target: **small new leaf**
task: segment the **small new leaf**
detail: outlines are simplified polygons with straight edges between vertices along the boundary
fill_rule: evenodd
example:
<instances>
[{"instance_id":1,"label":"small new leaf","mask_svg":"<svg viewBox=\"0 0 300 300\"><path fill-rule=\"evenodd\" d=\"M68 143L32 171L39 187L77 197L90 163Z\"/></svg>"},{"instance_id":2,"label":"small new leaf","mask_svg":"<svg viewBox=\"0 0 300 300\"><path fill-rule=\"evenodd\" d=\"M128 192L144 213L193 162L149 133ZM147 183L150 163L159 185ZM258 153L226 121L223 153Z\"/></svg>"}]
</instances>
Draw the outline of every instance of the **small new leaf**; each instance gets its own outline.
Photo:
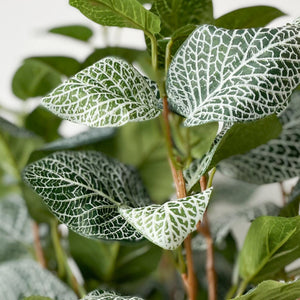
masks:
<instances>
[{"instance_id":1,"label":"small new leaf","mask_svg":"<svg viewBox=\"0 0 300 300\"><path fill-rule=\"evenodd\" d=\"M202 193L191 196L188 197L167 202L162 205L153 205L137 208L130 208L123 206L119 207L120 214L145 237L153 243L167 250L173 250L179 247L187 236L196 229L197 222L201 221L211 195L212 187Z\"/></svg>"},{"instance_id":2,"label":"small new leaf","mask_svg":"<svg viewBox=\"0 0 300 300\"><path fill-rule=\"evenodd\" d=\"M145 79L135 68L124 61L113 57L107 57L80 72L73 77L62 84L46 97L42 98L42 104L51 111L64 119L94 127L120 126L131 121L143 121L155 118L159 115L161 111L158 106L158 100L154 92Z\"/></svg>"},{"instance_id":3,"label":"small new leaf","mask_svg":"<svg viewBox=\"0 0 300 300\"><path fill-rule=\"evenodd\" d=\"M274 113L278 114L287 106L288 98L300 82L299 21L279 28L259 28L231 30L224 29L209 25L201 26L195 30L177 52L173 59L168 72L166 85L169 102L172 110L186 117L185 126L193 126L213 121L234 122L244 122L259 119Z\"/></svg>"},{"instance_id":4,"label":"small new leaf","mask_svg":"<svg viewBox=\"0 0 300 300\"><path fill-rule=\"evenodd\" d=\"M131 168L98 152L90 151L70 152L57 152L30 165L25 168L23 175L25 182L31 186L44 200L54 214L71 229L84 236L103 239L124 240L138 240L143 237L130 225L121 216L118 211L118 207L123 204L135 207L146 205L151 203L148 195L137 173Z\"/></svg>"}]
</instances>

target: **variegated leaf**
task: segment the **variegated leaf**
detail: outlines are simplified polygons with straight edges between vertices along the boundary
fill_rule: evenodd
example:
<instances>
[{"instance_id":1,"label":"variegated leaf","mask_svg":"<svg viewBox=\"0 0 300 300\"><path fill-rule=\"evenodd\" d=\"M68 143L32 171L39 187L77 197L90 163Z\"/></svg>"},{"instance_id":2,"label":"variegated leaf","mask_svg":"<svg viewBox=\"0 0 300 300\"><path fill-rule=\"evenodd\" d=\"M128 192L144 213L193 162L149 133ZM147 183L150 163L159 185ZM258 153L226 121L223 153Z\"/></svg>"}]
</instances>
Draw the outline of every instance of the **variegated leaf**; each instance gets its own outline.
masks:
<instances>
[{"instance_id":1,"label":"variegated leaf","mask_svg":"<svg viewBox=\"0 0 300 300\"><path fill-rule=\"evenodd\" d=\"M90 293L80 300L143 300L142 298L133 296L121 296L116 294L115 292L109 291L95 290Z\"/></svg>"},{"instance_id":2,"label":"variegated leaf","mask_svg":"<svg viewBox=\"0 0 300 300\"><path fill-rule=\"evenodd\" d=\"M123 206L119 207L120 214L145 237L153 243L167 250L173 250L179 247L187 236L196 229L197 222L201 221L211 195L212 187L202 193L167 202L162 205L153 205L137 208L131 208Z\"/></svg>"},{"instance_id":3,"label":"variegated leaf","mask_svg":"<svg viewBox=\"0 0 300 300\"><path fill-rule=\"evenodd\" d=\"M124 240L138 240L143 237L119 215L118 208L121 204L136 207L151 204L149 197L137 173L131 168L121 163L98 152L92 151L70 152L57 152L26 167L23 174L24 179L44 200L54 214L71 229L84 236L103 239Z\"/></svg>"},{"instance_id":4,"label":"variegated leaf","mask_svg":"<svg viewBox=\"0 0 300 300\"><path fill-rule=\"evenodd\" d=\"M291 102L287 110L282 115L280 118L284 124L283 125L283 130L279 138L271 140L266 144L258 147L243 155L236 155L220 163L220 171L226 175L232 177L242 180L258 184L278 182L294 177L299 176L300 172L300 92L298 91L293 94Z\"/></svg>"},{"instance_id":5,"label":"variegated leaf","mask_svg":"<svg viewBox=\"0 0 300 300\"><path fill-rule=\"evenodd\" d=\"M199 27L189 37L176 54L169 68L167 79L167 92L172 110L186 117L185 126L193 126L213 121L236 122L241 122L259 119L274 113L279 114L286 106L292 91L300 82L300 54L299 50L300 38L300 19L295 22L279 28L263 28L228 30L209 25Z\"/></svg>"},{"instance_id":6,"label":"variegated leaf","mask_svg":"<svg viewBox=\"0 0 300 300\"><path fill-rule=\"evenodd\" d=\"M48 271L39 266L35 261L28 259L21 260L18 260L6 262L0 265L0 291L1 299L10 300L22 299L27 296L36 295L49 297L55 299L72 300L76 300L77 298L73 291Z\"/></svg>"},{"instance_id":7,"label":"variegated leaf","mask_svg":"<svg viewBox=\"0 0 300 300\"><path fill-rule=\"evenodd\" d=\"M194 160L184 174L187 184L187 190L189 190L199 181L200 177L207 172L221 161L231 156L244 153L258 146L267 142L271 139L278 137L282 130L282 126L279 120L275 115L271 115L262 119L250 122L230 124L231 123L226 123L220 133L216 137L212 144L210 149L202 158Z\"/></svg>"},{"instance_id":8,"label":"variegated leaf","mask_svg":"<svg viewBox=\"0 0 300 300\"><path fill-rule=\"evenodd\" d=\"M83 70L70 79L66 81L55 89L46 97L42 98L42 104L48 109L60 117L64 119L94 127L120 126L131 121L143 121L155 118L159 115L161 111L158 106L158 100L153 89L149 85L142 75L132 66L120 59L112 57L106 57L89 67Z\"/></svg>"}]
</instances>

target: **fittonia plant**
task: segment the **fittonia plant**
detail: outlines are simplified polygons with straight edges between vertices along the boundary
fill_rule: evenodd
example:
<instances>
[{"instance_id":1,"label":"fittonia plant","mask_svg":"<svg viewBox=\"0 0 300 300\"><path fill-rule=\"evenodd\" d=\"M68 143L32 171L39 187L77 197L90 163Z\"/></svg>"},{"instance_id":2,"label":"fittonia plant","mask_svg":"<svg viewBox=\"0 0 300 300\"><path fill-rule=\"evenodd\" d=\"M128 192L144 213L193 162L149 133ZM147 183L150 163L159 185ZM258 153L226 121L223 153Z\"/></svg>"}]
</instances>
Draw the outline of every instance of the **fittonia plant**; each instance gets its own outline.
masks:
<instances>
[{"instance_id":1,"label":"fittonia plant","mask_svg":"<svg viewBox=\"0 0 300 300\"><path fill-rule=\"evenodd\" d=\"M150 12L138 1L70 0L70 4L78 9L86 16L101 25L136 28L145 33L152 64L145 66L149 76L122 58L107 55L59 85L41 100L44 107L61 118L92 127L118 127L117 133L135 125L137 135L127 142L136 143L135 137L141 136L140 152L147 148L146 155L136 162L137 169L96 150L64 150L86 145L88 140L98 140L96 130L69 141L60 141L41 147L38 161L33 157L23 173L23 179L41 197L58 220L80 235L88 238L111 241L110 251L115 251L113 241L121 241L143 246L146 240L166 250L172 250L189 299L197 299L198 286L191 243L198 231L206 240L208 292L209 299L216 299L217 288L213 246L213 240L206 211L213 192L213 179L217 165L225 173L256 183L279 182L299 175L299 92L293 93L300 83L300 19L279 28L246 28L247 14L264 14L266 24L282 12L269 7L244 8L213 21L211 1L185 1L181 1L155 0ZM300 251L296 241L299 237L300 220L298 216L258 217L251 227L236 267L238 273L226 298L247 299L294 299L300 288L299 280L291 284L284 267L300 256ZM163 202L159 199L151 199L153 187L149 178L157 176L153 169L155 160L150 160L147 176L142 171L150 156L164 145L158 141L153 148L151 138L146 135L152 123L156 127L163 138L177 196ZM96 290L85 296L81 293L82 299L142 299L137 297L121 296L111 291ZM99 130L100 141L116 134L114 129L109 133ZM229 19L235 17L239 29L231 29ZM285 290L285 298L275 298L280 286ZM248 294L241 296L252 283L259 286ZM263 240L256 254L252 246ZM165 167L159 155L158 169ZM109 147L110 155L119 152ZM283 278L287 283L271 281ZM254 234L255 228L260 228L261 233ZM43 151L54 152L45 157ZM219 26L207 25L202 23L215 23ZM143 122L137 127L135 122ZM272 214L279 213L277 208ZM143 182L147 178L147 187Z\"/></svg>"}]
</instances>

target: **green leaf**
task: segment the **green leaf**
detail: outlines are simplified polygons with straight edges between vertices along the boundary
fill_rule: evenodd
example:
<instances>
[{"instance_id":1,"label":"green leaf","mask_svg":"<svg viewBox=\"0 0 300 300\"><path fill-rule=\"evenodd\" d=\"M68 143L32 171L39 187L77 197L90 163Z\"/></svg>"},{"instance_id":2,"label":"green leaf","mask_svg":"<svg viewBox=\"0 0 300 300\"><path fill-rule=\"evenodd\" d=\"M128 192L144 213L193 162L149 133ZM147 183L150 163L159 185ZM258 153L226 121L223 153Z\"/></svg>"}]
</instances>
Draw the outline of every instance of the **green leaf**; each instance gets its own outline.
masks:
<instances>
[{"instance_id":1,"label":"green leaf","mask_svg":"<svg viewBox=\"0 0 300 300\"><path fill-rule=\"evenodd\" d=\"M71 229L84 236L102 239L125 240L138 240L142 238L140 234L119 215L118 207L123 204L135 207L150 204L151 202L137 173L131 168L98 152L90 151L70 152L57 152L30 165L25 168L23 175L25 182L31 186L44 200L54 214Z\"/></svg>"},{"instance_id":2,"label":"green leaf","mask_svg":"<svg viewBox=\"0 0 300 300\"><path fill-rule=\"evenodd\" d=\"M48 271L39 266L35 261L28 259L21 260L16 260L0 264L0 292L2 299L9 300L14 300L33 295L39 295L55 299L76 300L77 298L75 294L64 284Z\"/></svg>"},{"instance_id":3,"label":"green leaf","mask_svg":"<svg viewBox=\"0 0 300 300\"><path fill-rule=\"evenodd\" d=\"M174 191L172 176L166 157L167 155L165 143L158 118L153 120L140 123L129 123L117 129L116 134L109 140L101 142L97 148L99 151L104 152L116 158L124 163L132 165L136 167L152 199L160 203L170 198L169 197Z\"/></svg>"},{"instance_id":4,"label":"green leaf","mask_svg":"<svg viewBox=\"0 0 300 300\"><path fill-rule=\"evenodd\" d=\"M62 120L48 111L44 108L40 106L35 109L29 114L27 116L25 120L25 124L24 124L26 128L27 129L33 132L41 137L46 141L48 142L57 139L59 136L58 132L57 132Z\"/></svg>"},{"instance_id":5,"label":"green leaf","mask_svg":"<svg viewBox=\"0 0 300 300\"><path fill-rule=\"evenodd\" d=\"M211 0L192 0L188 1L176 0L156 0L153 4L151 9L155 14L159 15L161 22L161 29L160 33L164 36L171 36L174 31L188 24L193 24L197 25L202 24L209 23L213 22L213 5Z\"/></svg>"},{"instance_id":6,"label":"green leaf","mask_svg":"<svg viewBox=\"0 0 300 300\"><path fill-rule=\"evenodd\" d=\"M135 245L130 244L128 245L117 242L110 243L86 238L76 234L71 231L69 236L70 250L72 256L75 260L81 271L85 279L96 279L102 282L123 284L135 281L138 281L143 278L149 276L150 273L156 270L158 264L161 256L161 249L147 242L139 243Z\"/></svg>"},{"instance_id":7,"label":"green leaf","mask_svg":"<svg viewBox=\"0 0 300 300\"><path fill-rule=\"evenodd\" d=\"M243 155L234 156L220 163L220 168L221 172L228 176L249 182L259 184L277 182L283 181L290 178L298 176L300 173L300 133L300 111L299 107L300 99L300 92L296 91L293 95L290 103L287 109L280 117L280 119L283 124L283 129L281 135L276 139L271 140L266 144L258 147Z\"/></svg>"},{"instance_id":8,"label":"green leaf","mask_svg":"<svg viewBox=\"0 0 300 300\"><path fill-rule=\"evenodd\" d=\"M82 67L87 67L108 56L112 56L120 58L125 60L130 63L132 63L137 60L138 60L140 55L141 56L144 52L144 51L131 48L113 47L105 47L107 48L102 48L96 49L88 56L82 64Z\"/></svg>"},{"instance_id":9,"label":"green leaf","mask_svg":"<svg viewBox=\"0 0 300 300\"><path fill-rule=\"evenodd\" d=\"M268 6L252 6L238 9L230 12L222 16L215 20L215 26L220 27L231 29L239 29L255 27L264 27L273 20L277 18L285 15L285 13L274 7Z\"/></svg>"},{"instance_id":10,"label":"green leaf","mask_svg":"<svg viewBox=\"0 0 300 300\"><path fill-rule=\"evenodd\" d=\"M277 273L288 264L299 258L300 252L299 240L300 238L300 216L289 218L264 216L266 217L258 217L252 224L248 232L239 257L239 271L242 278L247 282L260 283L262 280L276 278Z\"/></svg>"},{"instance_id":11,"label":"green leaf","mask_svg":"<svg viewBox=\"0 0 300 300\"><path fill-rule=\"evenodd\" d=\"M96 290L94 291L93 291L83 298L80 300L143 300L142 298L131 296L121 296L115 293L116 292L108 291Z\"/></svg>"},{"instance_id":12,"label":"green leaf","mask_svg":"<svg viewBox=\"0 0 300 300\"><path fill-rule=\"evenodd\" d=\"M280 133L282 129L281 123L275 115L271 115L262 119L250 122L242 123L236 123L233 125L227 123L215 139L210 149L210 151L205 154L205 156L192 162L188 169L183 173L187 182L187 190L189 190L199 181L200 177L214 167L221 161L231 156L244 153L260 145L265 143L271 139L277 137Z\"/></svg>"},{"instance_id":13,"label":"green leaf","mask_svg":"<svg viewBox=\"0 0 300 300\"><path fill-rule=\"evenodd\" d=\"M12 176L14 180L18 180L20 176L19 173L24 167L32 151L37 147L41 145L42 141L30 131L18 127L6 120L0 117L0 153L2 158L4 158L0 160L0 167L6 174L6 176Z\"/></svg>"},{"instance_id":14,"label":"green leaf","mask_svg":"<svg viewBox=\"0 0 300 300\"><path fill-rule=\"evenodd\" d=\"M63 139L59 139L53 142L44 145L39 149L42 150L53 151L69 149L80 147L98 142L99 142L108 138L112 136L115 132L116 131L112 128L92 128L88 130L71 137Z\"/></svg>"},{"instance_id":15,"label":"green leaf","mask_svg":"<svg viewBox=\"0 0 300 300\"><path fill-rule=\"evenodd\" d=\"M133 208L122 206L119 209L120 214L138 231L145 237L153 243L164 249L173 250L179 247L187 236L196 229L197 222L201 221L211 195L212 187L202 193L191 196L188 197L167 202L162 205L151 205L137 208Z\"/></svg>"},{"instance_id":16,"label":"green leaf","mask_svg":"<svg viewBox=\"0 0 300 300\"><path fill-rule=\"evenodd\" d=\"M15 95L22 100L26 100L32 97L43 96L49 92L61 83L61 74L46 64L40 61L33 59L27 59L22 65L16 72L13 78L12 83L12 90Z\"/></svg>"},{"instance_id":17,"label":"green leaf","mask_svg":"<svg viewBox=\"0 0 300 300\"><path fill-rule=\"evenodd\" d=\"M265 203L250 207L245 206L241 209L233 213L222 216L217 219L211 218L211 234L215 245L221 247L223 242L231 231L239 224L245 220L251 222L260 216L277 216L281 208L271 202L267 202ZM197 235L193 240L193 250L205 250L207 245L205 239L202 235Z\"/></svg>"},{"instance_id":18,"label":"green leaf","mask_svg":"<svg viewBox=\"0 0 300 300\"><path fill-rule=\"evenodd\" d=\"M64 119L94 127L119 126L131 121L142 121L151 119L156 117L160 114L160 110L157 104L158 100L152 89L144 78L135 68L124 61L112 57L108 57L85 69L58 87L49 95L42 99L42 104L51 111Z\"/></svg>"},{"instance_id":19,"label":"green leaf","mask_svg":"<svg viewBox=\"0 0 300 300\"><path fill-rule=\"evenodd\" d=\"M0 239L1 243L0 252L0 261L5 261L22 257L29 256L29 251L33 242L33 237L32 224L28 214L27 209L24 203L23 199L16 195L9 195L9 197L4 198L0 199Z\"/></svg>"},{"instance_id":20,"label":"green leaf","mask_svg":"<svg viewBox=\"0 0 300 300\"><path fill-rule=\"evenodd\" d=\"M85 26L81 25L70 25L66 26L56 27L49 30L49 32L61 35L66 36L83 41L87 41L92 37L93 33L93 31L89 28Z\"/></svg>"},{"instance_id":21,"label":"green leaf","mask_svg":"<svg viewBox=\"0 0 300 300\"><path fill-rule=\"evenodd\" d=\"M142 30L145 32L152 34L156 33L160 31L160 21L158 17L149 11L144 8L137 0L128 0L125 2L121 0L114 1L106 0L70 0L69 3L73 6L80 10L85 16L99 24L107 26L113 26L134 28Z\"/></svg>"},{"instance_id":22,"label":"green leaf","mask_svg":"<svg viewBox=\"0 0 300 300\"><path fill-rule=\"evenodd\" d=\"M173 59L168 72L166 86L170 106L172 110L186 117L185 126L193 126L214 121L233 122L244 122L259 119L274 113L279 114L287 105L289 96L299 83L300 54L298 50L299 44L299 20L294 23L278 28L265 28L230 30L219 28L209 25L201 26L195 30L181 47Z\"/></svg>"},{"instance_id":23,"label":"green leaf","mask_svg":"<svg viewBox=\"0 0 300 300\"><path fill-rule=\"evenodd\" d=\"M292 282L281 282L268 280L259 284L256 288L252 289L246 294L242 296L234 298L234 300L253 300L251 299L260 300L264 300L268 299L277 300L294 300L298 298L300 294L300 280Z\"/></svg>"},{"instance_id":24,"label":"green leaf","mask_svg":"<svg viewBox=\"0 0 300 300\"><path fill-rule=\"evenodd\" d=\"M38 56L34 57L26 58L25 62L28 61L36 61L44 64L55 71L59 72L62 75L69 77L75 74L80 71L81 67L81 64L75 59L71 57L61 56Z\"/></svg>"}]
</instances>

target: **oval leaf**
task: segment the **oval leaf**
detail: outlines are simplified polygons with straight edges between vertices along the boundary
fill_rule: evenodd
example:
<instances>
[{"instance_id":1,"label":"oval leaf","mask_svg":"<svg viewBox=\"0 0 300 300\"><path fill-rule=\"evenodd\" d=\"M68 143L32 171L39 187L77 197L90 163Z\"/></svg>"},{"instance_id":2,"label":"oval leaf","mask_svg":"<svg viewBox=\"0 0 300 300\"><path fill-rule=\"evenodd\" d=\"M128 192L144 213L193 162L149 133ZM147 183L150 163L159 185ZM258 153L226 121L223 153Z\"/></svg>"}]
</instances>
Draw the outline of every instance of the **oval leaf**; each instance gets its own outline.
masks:
<instances>
[{"instance_id":1,"label":"oval leaf","mask_svg":"<svg viewBox=\"0 0 300 300\"><path fill-rule=\"evenodd\" d=\"M65 26L57 27L50 29L49 32L66 36L83 41L87 41L92 37L93 33L93 31L89 28L85 26L81 25L68 25L70 26Z\"/></svg>"},{"instance_id":2,"label":"oval leaf","mask_svg":"<svg viewBox=\"0 0 300 300\"><path fill-rule=\"evenodd\" d=\"M130 208L123 206L119 207L120 214L145 237L153 243L167 250L173 250L179 247L187 236L196 229L197 222L201 221L211 195L212 187L200 194L189 196L185 198L167 202L162 205L153 205L137 208Z\"/></svg>"},{"instance_id":3,"label":"oval leaf","mask_svg":"<svg viewBox=\"0 0 300 300\"><path fill-rule=\"evenodd\" d=\"M158 100L153 90L144 78L135 68L124 61L113 57L107 57L80 72L70 79L58 87L49 95L42 99L42 104L51 111L64 119L94 127L116 126L120 126L130 121L142 121L152 119L156 117L161 113L158 107Z\"/></svg>"},{"instance_id":4,"label":"oval leaf","mask_svg":"<svg viewBox=\"0 0 300 300\"><path fill-rule=\"evenodd\" d=\"M156 33L160 31L160 21L157 16L146 9L136 0L128 0L125 2L121 0L114 1L108 0L70 0L69 3L73 6L80 10L85 16L99 24L107 26L129 27L139 29L152 34Z\"/></svg>"},{"instance_id":5,"label":"oval leaf","mask_svg":"<svg viewBox=\"0 0 300 300\"><path fill-rule=\"evenodd\" d=\"M80 152L73 152L57 152L26 167L23 174L24 179L44 200L54 214L71 229L80 234L85 236L103 239L124 240L138 240L142 238L140 234L119 215L118 211L118 206L125 204L133 207L137 207L151 203L149 197L144 188L137 173L131 168L126 166L115 160L107 157L101 153L92 151Z\"/></svg>"},{"instance_id":6,"label":"oval leaf","mask_svg":"<svg viewBox=\"0 0 300 300\"><path fill-rule=\"evenodd\" d=\"M298 50L300 41L299 26L299 21L280 28L262 28L231 30L224 29L208 25L197 28L181 47L175 56L170 66L167 77L167 92L172 110L186 117L185 126L193 126L213 121L236 122L242 122L259 119L271 114L280 113L286 106L291 92L300 82L300 54Z\"/></svg>"}]
</instances>

